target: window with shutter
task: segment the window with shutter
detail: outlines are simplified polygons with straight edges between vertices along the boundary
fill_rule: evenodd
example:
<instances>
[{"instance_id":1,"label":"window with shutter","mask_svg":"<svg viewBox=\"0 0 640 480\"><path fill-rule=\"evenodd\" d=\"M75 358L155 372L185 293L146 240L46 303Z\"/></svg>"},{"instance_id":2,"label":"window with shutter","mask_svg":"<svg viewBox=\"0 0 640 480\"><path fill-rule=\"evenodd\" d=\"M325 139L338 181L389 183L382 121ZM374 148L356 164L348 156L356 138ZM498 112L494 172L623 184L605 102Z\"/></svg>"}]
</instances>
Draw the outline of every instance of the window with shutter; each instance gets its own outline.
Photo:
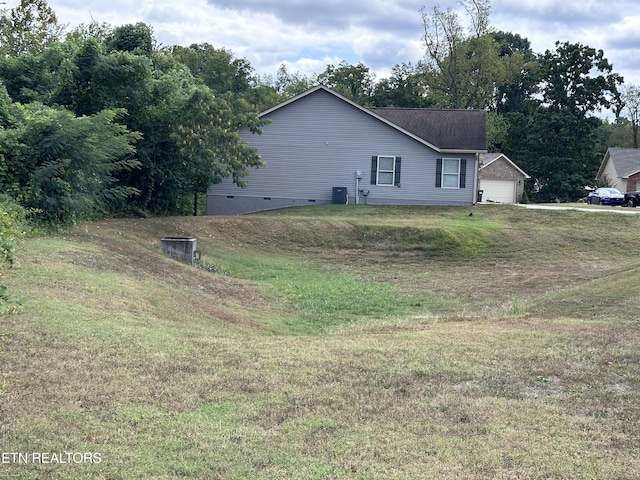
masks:
<instances>
[{"instance_id":1,"label":"window with shutter","mask_svg":"<svg viewBox=\"0 0 640 480\"><path fill-rule=\"evenodd\" d=\"M401 157L397 156L392 156L381 155L377 156L373 156L371 164L371 184L373 185L400 186L400 179Z\"/></svg>"},{"instance_id":2,"label":"window with shutter","mask_svg":"<svg viewBox=\"0 0 640 480\"><path fill-rule=\"evenodd\" d=\"M436 187L439 188L452 188L450 189L466 188L466 159L452 158L436 159Z\"/></svg>"}]
</instances>

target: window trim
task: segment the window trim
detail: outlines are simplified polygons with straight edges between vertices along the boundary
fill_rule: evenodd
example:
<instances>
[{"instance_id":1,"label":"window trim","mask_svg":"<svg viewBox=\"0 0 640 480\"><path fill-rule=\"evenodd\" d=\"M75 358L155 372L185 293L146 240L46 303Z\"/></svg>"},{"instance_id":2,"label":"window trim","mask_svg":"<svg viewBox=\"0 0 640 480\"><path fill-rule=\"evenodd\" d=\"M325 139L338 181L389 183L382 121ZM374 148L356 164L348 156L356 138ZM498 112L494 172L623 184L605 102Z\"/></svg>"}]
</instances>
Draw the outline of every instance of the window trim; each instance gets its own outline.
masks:
<instances>
[{"instance_id":1,"label":"window trim","mask_svg":"<svg viewBox=\"0 0 640 480\"><path fill-rule=\"evenodd\" d=\"M443 189L460 189L461 167L461 158L443 158L442 169L442 173L441 184ZM447 173L445 166L448 162L452 162L456 161L457 165L457 169L456 173ZM453 177L454 175L456 179L455 186L446 186L445 182L445 178Z\"/></svg>"},{"instance_id":2,"label":"window trim","mask_svg":"<svg viewBox=\"0 0 640 480\"><path fill-rule=\"evenodd\" d=\"M395 155L372 155L371 181L371 185L377 185L385 187L395 186L396 187L400 187L401 164L401 156ZM384 169L380 169L381 159L393 159L393 170ZM389 174L393 175L391 183L380 183L380 173Z\"/></svg>"},{"instance_id":3,"label":"window trim","mask_svg":"<svg viewBox=\"0 0 640 480\"><path fill-rule=\"evenodd\" d=\"M377 155L376 185L384 186L394 186L395 175L396 167L396 156L386 155ZM391 170L381 168L381 159L392 159L393 164ZM391 182L389 183L386 182L384 183L380 181L380 173L385 174L391 174Z\"/></svg>"},{"instance_id":4,"label":"window trim","mask_svg":"<svg viewBox=\"0 0 640 480\"><path fill-rule=\"evenodd\" d=\"M466 188L467 162L467 158L451 157L446 158L438 158L436 166L436 188L440 188L452 190L457 189L462 189ZM457 161L458 166L457 173L445 173L445 163L451 161ZM456 186L445 186L445 178L453 177L455 175L456 177Z\"/></svg>"}]
</instances>

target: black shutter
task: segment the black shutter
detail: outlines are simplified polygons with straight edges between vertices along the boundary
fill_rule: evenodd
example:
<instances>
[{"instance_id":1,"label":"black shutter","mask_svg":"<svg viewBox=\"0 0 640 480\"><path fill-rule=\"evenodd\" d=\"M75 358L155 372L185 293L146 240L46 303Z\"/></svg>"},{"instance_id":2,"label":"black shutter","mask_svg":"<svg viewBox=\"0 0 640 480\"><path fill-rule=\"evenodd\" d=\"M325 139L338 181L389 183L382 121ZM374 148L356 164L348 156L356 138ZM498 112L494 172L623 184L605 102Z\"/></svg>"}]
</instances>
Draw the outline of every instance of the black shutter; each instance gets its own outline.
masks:
<instances>
[{"instance_id":1,"label":"black shutter","mask_svg":"<svg viewBox=\"0 0 640 480\"><path fill-rule=\"evenodd\" d=\"M376 185L377 183L377 156L372 156L371 163L371 185Z\"/></svg>"},{"instance_id":2,"label":"black shutter","mask_svg":"<svg viewBox=\"0 0 640 480\"><path fill-rule=\"evenodd\" d=\"M399 187L400 185L401 171L401 157L397 156L395 160L394 184L394 185Z\"/></svg>"},{"instance_id":3,"label":"black shutter","mask_svg":"<svg viewBox=\"0 0 640 480\"><path fill-rule=\"evenodd\" d=\"M435 183L436 188L441 188L442 176L442 171L443 159L439 158L436 161L436 185Z\"/></svg>"},{"instance_id":4,"label":"black shutter","mask_svg":"<svg viewBox=\"0 0 640 480\"><path fill-rule=\"evenodd\" d=\"M461 159L460 164L460 181L459 188L466 188L466 163L467 163L466 159Z\"/></svg>"}]
</instances>

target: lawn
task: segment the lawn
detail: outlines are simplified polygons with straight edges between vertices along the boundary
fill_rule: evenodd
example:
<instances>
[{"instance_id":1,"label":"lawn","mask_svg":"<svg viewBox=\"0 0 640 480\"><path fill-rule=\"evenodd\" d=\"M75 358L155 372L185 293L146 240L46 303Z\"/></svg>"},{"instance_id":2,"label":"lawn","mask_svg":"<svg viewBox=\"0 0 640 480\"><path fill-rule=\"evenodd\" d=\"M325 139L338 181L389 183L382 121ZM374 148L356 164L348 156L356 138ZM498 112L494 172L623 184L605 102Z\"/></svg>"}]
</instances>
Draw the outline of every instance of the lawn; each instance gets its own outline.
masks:
<instances>
[{"instance_id":1,"label":"lawn","mask_svg":"<svg viewBox=\"0 0 640 480\"><path fill-rule=\"evenodd\" d=\"M601 212L530 210L515 206L481 205L469 208L344 206L331 205L267 212L237 217L118 219L84 223L60 235L31 238L21 243L14 268L0 272L9 292L25 299L20 311L0 318L0 477L70 479L521 479L637 479L640 472L640 216ZM203 256L197 267L180 264L159 253L160 237L177 234L195 236Z\"/></svg>"}]
</instances>

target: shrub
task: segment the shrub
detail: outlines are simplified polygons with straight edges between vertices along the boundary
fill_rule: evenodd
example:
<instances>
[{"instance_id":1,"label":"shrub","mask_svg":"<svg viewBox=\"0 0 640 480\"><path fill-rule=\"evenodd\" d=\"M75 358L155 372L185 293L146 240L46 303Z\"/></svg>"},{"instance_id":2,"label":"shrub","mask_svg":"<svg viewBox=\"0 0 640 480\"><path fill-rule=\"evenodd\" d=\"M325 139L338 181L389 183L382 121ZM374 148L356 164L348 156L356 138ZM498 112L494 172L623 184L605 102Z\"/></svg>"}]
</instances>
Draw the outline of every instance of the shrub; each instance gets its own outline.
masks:
<instances>
[{"instance_id":1,"label":"shrub","mask_svg":"<svg viewBox=\"0 0 640 480\"><path fill-rule=\"evenodd\" d=\"M4 195L0 195L0 266L12 266L15 260L15 251L18 239L26 234L27 220L27 211L11 199ZM0 315L12 312L21 302L8 294L6 286L0 284Z\"/></svg>"}]
</instances>

